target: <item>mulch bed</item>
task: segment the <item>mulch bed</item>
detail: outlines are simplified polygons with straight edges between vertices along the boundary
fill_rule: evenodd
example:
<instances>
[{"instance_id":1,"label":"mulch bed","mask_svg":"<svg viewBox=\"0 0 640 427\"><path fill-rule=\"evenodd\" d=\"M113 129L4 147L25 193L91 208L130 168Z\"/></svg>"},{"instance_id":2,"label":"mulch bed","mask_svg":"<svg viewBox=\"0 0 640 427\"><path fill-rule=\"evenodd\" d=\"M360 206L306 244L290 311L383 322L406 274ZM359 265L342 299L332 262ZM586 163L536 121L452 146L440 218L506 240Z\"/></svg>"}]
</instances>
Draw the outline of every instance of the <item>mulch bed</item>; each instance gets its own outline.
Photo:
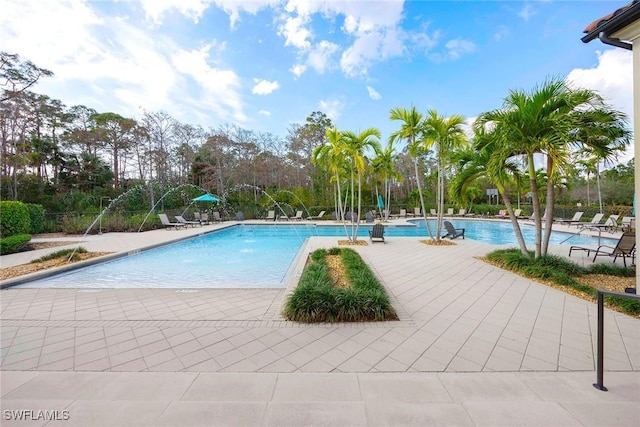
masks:
<instances>
[{"instance_id":1,"label":"mulch bed","mask_svg":"<svg viewBox=\"0 0 640 427\"><path fill-rule=\"evenodd\" d=\"M0 269L0 280L4 280L17 277L31 273L65 265L76 262L110 254L110 252L90 252L86 253L77 253L72 261L68 262L68 257L66 256L41 262L24 264L6 268Z\"/></svg>"}]
</instances>

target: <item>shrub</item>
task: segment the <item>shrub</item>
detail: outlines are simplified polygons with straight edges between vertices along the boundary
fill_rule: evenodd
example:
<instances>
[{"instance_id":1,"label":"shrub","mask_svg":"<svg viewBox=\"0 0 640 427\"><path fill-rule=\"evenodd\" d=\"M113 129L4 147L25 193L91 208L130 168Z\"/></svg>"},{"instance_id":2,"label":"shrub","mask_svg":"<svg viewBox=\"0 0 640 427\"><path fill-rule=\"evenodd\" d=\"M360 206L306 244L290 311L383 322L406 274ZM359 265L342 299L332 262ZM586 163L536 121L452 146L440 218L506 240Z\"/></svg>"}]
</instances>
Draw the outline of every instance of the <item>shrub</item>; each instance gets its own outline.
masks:
<instances>
[{"instance_id":1,"label":"shrub","mask_svg":"<svg viewBox=\"0 0 640 427\"><path fill-rule=\"evenodd\" d=\"M45 211L44 207L39 204L24 204L27 208L29 213L30 223L30 228L29 232L32 234L37 234L42 233L44 229Z\"/></svg>"},{"instance_id":2,"label":"shrub","mask_svg":"<svg viewBox=\"0 0 640 427\"><path fill-rule=\"evenodd\" d=\"M4 255L13 253L17 252L25 246L31 239L31 235L27 234L17 234L4 238L0 238L0 255Z\"/></svg>"},{"instance_id":3,"label":"shrub","mask_svg":"<svg viewBox=\"0 0 640 427\"><path fill-rule=\"evenodd\" d=\"M526 276L539 279L550 280L557 285L572 288L594 298L597 294L597 289L580 283L575 277L587 274L600 274L627 277L635 277L634 269L608 264L595 264L587 268L581 267L561 257L555 256L546 256L536 259L522 256L518 249L495 250L487 255L487 259L507 269L520 272ZM640 301L610 296L606 296L607 303L625 313L635 315L640 314Z\"/></svg>"},{"instance_id":4,"label":"shrub","mask_svg":"<svg viewBox=\"0 0 640 427\"><path fill-rule=\"evenodd\" d=\"M632 268L627 268L610 264L594 264L586 271L590 274L600 274L616 276L621 277L634 277L635 273Z\"/></svg>"},{"instance_id":5,"label":"shrub","mask_svg":"<svg viewBox=\"0 0 640 427\"><path fill-rule=\"evenodd\" d=\"M297 287L286 302L283 313L286 318L302 322L347 322L381 320L397 320L397 316L384 289L357 253L351 249L332 248L328 250L320 249L313 252L310 257L312 262L305 267ZM332 281L326 261L326 254L336 255L340 254L351 286L347 288L333 287Z\"/></svg>"},{"instance_id":6,"label":"shrub","mask_svg":"<svg viewBox=\"0 0 640 427\"><path fill-rule=\"evenodd\" d=\"M0 201L0 237L4 238L20 234L28 234L30 231L31 223L28 209L24 203L15 201Z\"/></svg>"},{"instance_id":7,"label":"shrub","mask_svg":"<svg viewBox=\"0 0 640 427\"><path fill-rule=\"evenodd\" d=\"M62 231L67 234L83 234L87 231L88 227L92 224L96 217L97 216L82 215L70 214L64 216L62 222Z\"/></svg>"},{"instance_id":8,"label":"shrub","mask_svg":"<svg viewBox=\"0 0 640 427\"><path fill-rule=\"evenodd\" d=\"M70 256L71 254L75 254L73 259L77 259L77 255L83 253L88 253L87 249L83 247L79 247L74 249L72 248L59 250L49 254L43 256L37 259L31 261L31 263L40 263L48 260Z\"/></svg>"}]
</instances>

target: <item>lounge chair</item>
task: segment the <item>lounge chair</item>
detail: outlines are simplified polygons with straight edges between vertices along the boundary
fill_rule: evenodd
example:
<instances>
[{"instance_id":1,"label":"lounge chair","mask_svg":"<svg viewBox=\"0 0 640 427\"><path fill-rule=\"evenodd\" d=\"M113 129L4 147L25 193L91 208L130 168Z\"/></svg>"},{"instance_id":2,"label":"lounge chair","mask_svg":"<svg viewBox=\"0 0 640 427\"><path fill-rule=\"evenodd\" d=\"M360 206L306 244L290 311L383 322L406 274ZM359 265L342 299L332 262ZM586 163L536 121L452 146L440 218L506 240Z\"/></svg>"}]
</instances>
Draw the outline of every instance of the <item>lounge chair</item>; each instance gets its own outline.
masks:
<instances>
[{"instance_id":1,"label":"lounge chair","mask_svg":"<svg viewBox=\"0 0 640 427\"><path fill-rule=\"evenodd\" d=\"M385 233L384 225L383 225L379 223L373 226L371 230L369 230L369 231L370 240L373 244L376 240L373 239L376 239L381 241L386 244L384 237L384 231Z\"/></svg>"},{"instance_id":2,"label":"lounge chair","mask_svg":"<svg viewBox=\"0 0 640 427\"><path fill-rule=\"evenodd\" d=\"M430 211L430 215L433 216L437 216L437 212L436 209L431 208Z\"/></svg>"},{"instance_id":3,"label":"lounge chair","mask_svg":"<svg viewBox=\"0 0 640 427\"><path fill-rule=\"evenodd\" d=\"M165 214L158 214L158 215L163 226L167 229L177 229L182 227L186 228L186 224L184 224L179 222L173 223L175 222L170 222L167 215Z\"/></svg>"},{"instance_id":4,"label":"lounge chair","mask_svg":"<svg viewBox=\"0 0 640 427\"><path fill-rule=\"evenodd\" d=\"M574 214L574 216L570 219L557 219L556 221L560 223L561 224L565 224L569 226L573 224L579 223L582 216L583 216L584 212L579 211Z\"/></svg>"},{"instance_id":5,"label":"lounge chair","mask_svg":"<svg viewBox=\"0 0 640 427\"><path fill-rule=\"evenodd\" d=\"M503 219L508 217L508 215L507 210L499 210L499 213L494 216L498 218L503 218Z\"/></svg>"},{"instance_id":6,"label":"lounge chair","mask_svg":"<svg viewBox=\"0 0 640 427\"><path fill-rule=\"evenodd\" d=\"M514 216L517 218L521 218L522 216L522 209L515 209L514 212Z\"/></svg>"},{"instance_id":7,"label":"lounge chair","mask_svg":"<svg viewBox=\"0 0 640 427\"><path fill-rule=\"evenodd\" d=\"M373 223L375 220L375 211L367 211L365 214L365 222L368 223Z\"/></svg>"},{"instance_id":8,"label":"lounge chair","mask_svg":"<svg viewBox=\"0 0 640 427\"><path fill-rule=\"evenodd\" d=\"M452 208L448 208L447 211L447 216L451 216L450 217L454 216L454 209Z\"/></svg>"},{"instance_id":9,"label":"lounge chair","mask_svg":"<svg viewBox=\"0 0 640 427\"><path fill-rule=\"evenodd\" d=\"M628 257L632 258L632 263L635 259L635 233L625 232L621 237L615 247L605 245L601 245L596 249L593 261L595 261L598 256L607 256L614 257L614 264L618 256L622 257L625 268L627 267L626 258Z\"/></svg>"},{"instance_id":10,"label":"lounge chair","mask_svg":"<svg viewBox=\"0 0 640 427\"><path fill-rule=\"evenodd\" d=\"M633 217L626 216L622 218L621 223L618 227L621 231L631 231L631 224Z\"/></svg>"},{"instance_id":11,"label":"lounge chair","mask_svg":"<svg viewBox=\"0 0 640 427\"><path fill-rule=\"evenodd\" d=\"M194 215L195 220L200 222L201 225L207 224L208 225L209 224L208 215L209 214L204 213L202 214L198 212L195 212Z\"/></svg>"},{"instance_id":12,"label":"lounge chair","mask_svg":"<svg viewBox=\"0 0 640 427\"><path fill-rule=\"evenodd\" d=\"M443 236L443 238L450 237L450 239L454 239L461 236L464 240L465 228L460 228L456 229L451 222L447 221L444 221L444 225L447 232L448 233Z\"/></svg>"},{"instance_id":13,"label":"lounge chair","mask_svg":"<svg viewBox=\"0 0 640 427\"><path fill-rule=\"evenodd\" d=\"M223 219L221 217L219 212L217 211L215 211L212 213L214 222L223 222Z\"/></svg>"},{"instance_id":14,"label":"lounge chair","mask_svg":"<svg viewBox=\"0 0 640 427\"><path fill-rule=\"evenodd\" d=\"M422 216L421 209L420 207L415 207L414 210L414 216L416 217L420 217Z\"/></svg>"},{"instance_id":15,"label":"lounge chair","mask_svg":"<svg viewBox=\"0 0 640 427\"><path fill-rule=\"evenodd\" d=\"M185 226L194 226L192 227L198 226L202 226L201 222L199 221L192 221L186 220L183 216L177 215L179 216L175 216L176 220L180 223L185 224Z\"/></svg>"},{"instance_id":16,"label":"lounge chair","mask_svg":"<svg viewBox=\"0 0 640 427\"><path fill-rule=\"evenodd\" d=\"M594 216L590 222L581 222L577 223L578 227L582 228L590 226L597 226L600 222L604 216L604 214L600 213L599 213L595 215Z\"/></svg>"},{"instance_id":17,"label":"lounge chair","mask_svg":"<svg viewBox=\"0 0 640 427\"><path fill-rule=\"evenodd\" d=\"M299 221L303 220L303 211L301 210L298 210L296 213L296 215L290 219L296 220L300 220Z\"/></svg>"},{"instance_id":18,"label":"lounge chair","mask_svg":"<svg viewBox=\"0 0 640 427\"><path fill-rule=\"evenodd\" d=\"M323 218L326 212L326 211L322 210L318 215L313 216L309 216L308 215L307 220L318 220Z\"/></svg>"},{"instance_id":19,"label":"lounge chair","mask_svg":"<svg viewBox=\"0 0 640 427\"><path fill-rule=\"evenodd\" d=\"M466 209L459 209L459 211L457 215L458 216L462 217L466 216Z\"/></svg>"},{"instance_id":20,"label":"lounge chair","mask_svg":"<svg viewBox=\"0 0 640 427\"><path fill-rule=\"evenodd\" d=\"M271 221L275 221L275 210L269 210L267 216L265 218L266 221L273 220Z\"/></svg>"}]
</instances>

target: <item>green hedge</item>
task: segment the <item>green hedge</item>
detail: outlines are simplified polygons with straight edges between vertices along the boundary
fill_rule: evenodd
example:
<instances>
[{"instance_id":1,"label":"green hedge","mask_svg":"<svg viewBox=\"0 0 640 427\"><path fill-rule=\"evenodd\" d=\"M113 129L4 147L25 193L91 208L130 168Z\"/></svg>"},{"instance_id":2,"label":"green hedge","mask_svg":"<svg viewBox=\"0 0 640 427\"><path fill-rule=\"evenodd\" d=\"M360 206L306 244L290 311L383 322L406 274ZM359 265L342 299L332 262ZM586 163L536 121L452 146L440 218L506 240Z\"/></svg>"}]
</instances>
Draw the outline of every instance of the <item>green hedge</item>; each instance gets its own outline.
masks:
<instances>
[{"instance_id":1,"label":"green hedge","mask_svg":"<svg viewBox=\"0 0 640 427\"><path fill-rule=\"evenodd\" d=\"M4 238L20 234L26 234L30 233L31 223L29 210L24 203L15 201L0 201L0 238Z\"/></svg>"},{"instance_id":2,"label":"green hedge","mask_svg":"<svg viewBox=\"0 0 640 427\"><path fill-rule=\"evenodd\" d=\"M45 210L43 206L38 204L25 204L29 212L30 222L30 228L29 232L32 234L38 234L43 232L44 228Z\"/></svg>"},{"instance_id":3,"label":"green hedge","mask_svg":"<svg viewBox=\"0 0 640 427\"><path fill-rule=\"evenodd\" d=\"M17 252L25 245L31 240L31 235L27 234L17 234L4 238L0 238L0 255L4 255L13 253Z\"/></svg>"},{"instance_id":4,"label":"green hedge","mask_svg":"<svg viewBox=\"0 0 640 427\"><path fill-rule=\"evenodd\" d=\"M357 253L351 249L332 248L328 251L332 254L340 254L346 271L347 278L351 285L348 289L333 286L326 259L327 251L323 249L316 250L311 255L312 262L307 265L295 290L286 302L283 314L287 319L297 321L309 323L322 322L344 322L397 320L398 318L383 287Z\"/></svg>"}]
</instances>

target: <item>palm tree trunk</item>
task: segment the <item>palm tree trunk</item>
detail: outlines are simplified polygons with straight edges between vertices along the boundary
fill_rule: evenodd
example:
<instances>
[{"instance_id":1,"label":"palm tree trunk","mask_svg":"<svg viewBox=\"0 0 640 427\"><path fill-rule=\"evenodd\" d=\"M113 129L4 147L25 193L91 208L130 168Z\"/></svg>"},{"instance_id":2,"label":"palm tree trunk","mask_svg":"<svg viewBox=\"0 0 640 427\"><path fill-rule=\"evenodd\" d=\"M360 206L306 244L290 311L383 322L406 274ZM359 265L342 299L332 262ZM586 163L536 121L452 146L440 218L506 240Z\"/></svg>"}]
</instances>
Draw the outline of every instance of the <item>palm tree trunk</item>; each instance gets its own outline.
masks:
<instances>
[{"instance_id":1,"label":"palm tree trunk","mask_svg":"<svg viewBox=\"0 0 640 427\"><path fill-rule=\"evenodd\" d=\"M338 213L339 217L337 218L342 221L346 237L349 238L349 236L344 216L344 212L342 208L341 188L340 183L340 179L339 174L336 174L337 188L338 193L337 197L338 209Z\"/></svg>"},{"instance_id":2,"label":"palm tree trunk","mask_svg":"<svg viewBox=\"0 0 640 427\"><path fill-rule=\"evenodd\" d=\"M437 190L438 200L438 212L437 219L436 240L439 241L441 234L444 212L444 183L442 166L440 153L437 160L438 170Z\"/></svg>"},{"instance_id":3,"label":"palm tree trunk","mask_svg":"<svg viewBox=\"0 0 640 427\"><path fill-rule=\"evenodd\" d=\"M358 172L358 202L357 217L353 239L354 242L357 242L358 233L359 229L359 222L361 211L361 179L360 172Z\"/></svg>"},{"instance_id":4,"label":"palm tree trunk","mask_svg":"<svg viewBox=\"0 0 640 427\"><path fill-rule=\"evenodd\" d=\"M511 203L502 186L497 186L500 196L501 196L509 214L514 230L515 235L521 252L524 256L529 256L528 249L524 240L519 224L518 220L514 213Z\"/></svg>"},{"instance_id":5,"label":"palm tree trunk","mask_svg":"<svg viewBox=\"0 0 640 427\"><path fill-rule=\"evenodd\" d=\"M552 232L553 218L554 196L554 183L552 178L554 169L553 157L547 155L547 171L548 175L547 184L546 207L545 224L544 235L542 243L541 256L547 256L548 248L551 232Z\"/></svg>"},{"instance_id":6,"label":"palm tree trunk","mask_svg":"<svg viewBox=\"0 0 640 427\"><path fill-rule=\"evenodd\" d=\"M541 256L541 243L542 223L540 202L538 198L538 187L536 177L534 159L533 154L527 154L530 182L532 197L532 203L535 228L535 257L537 258Z\"/></svg>"},{"instance_id":7,"label":"palm tree trunk","mask_svg":"<svg viewBox=\"0 0 640 427\"><path fill-rule=\"evenodd\" d=\"M356 207L354 206L355 200L355 184L354 173L353 169L354 165L352 165L351 176L351 198L350 202L351 224L351 232L352 232L350 240L353 242L355 242L354 238L355 236L354 209Z\"/></svg>"},{"instance_id":8,"label":"palm tree trunk","mask_svg":"<svg viewBox=\"0 0 640 427\"><path fill-rule=\"evenodd\" d=\"M599 208L599 212L603 214L603 208L601 192L600 179L599 166L599 162L596 163L596 168L597 188L598 192Z\"/></svg>"},{"instance_id":9,"label":"palm tree trunk","mask_svg":"<svg viewBox=\"0 0 640 427\"><path fill-rule=\"evenodd\" d=\"M425 223L425 226L430 238L433 240L434 238L432 231L427 220L425 205L420 182L421 182L418 168L417 157L414 161L414 165L416 180L420 201Z\"/></svg>"}]
</instances>

